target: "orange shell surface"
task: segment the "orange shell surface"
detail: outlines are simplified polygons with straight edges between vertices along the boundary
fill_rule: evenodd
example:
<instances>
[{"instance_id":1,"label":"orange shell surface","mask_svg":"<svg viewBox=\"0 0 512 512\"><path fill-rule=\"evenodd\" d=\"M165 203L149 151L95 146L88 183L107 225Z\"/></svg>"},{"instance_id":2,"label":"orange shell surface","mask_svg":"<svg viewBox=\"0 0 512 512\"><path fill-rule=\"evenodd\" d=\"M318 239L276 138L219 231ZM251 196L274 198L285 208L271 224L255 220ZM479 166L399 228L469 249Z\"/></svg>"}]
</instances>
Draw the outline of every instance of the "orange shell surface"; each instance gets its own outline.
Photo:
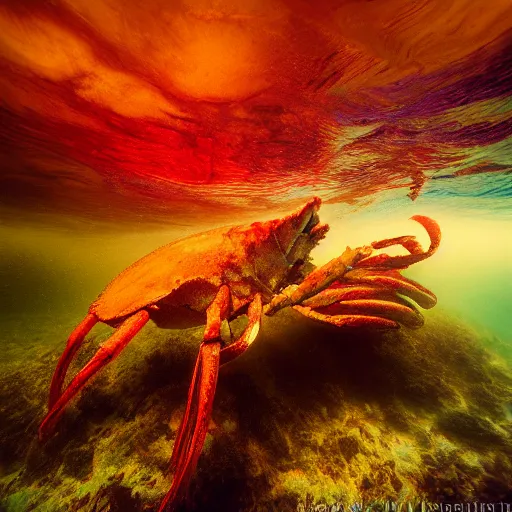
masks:
<instances>
[{"instance_id":1,"label":"orange shell surface","mask_svg":"<svg viewBox=\"0 0 512 512\"><path fill-rule=\"evenodd\" d=\"M130 314L142 308L155 303L170 294L184 284L199 279L220 287L226 270L233 265L239 268L244 260L243 249L235 247L229 236L230 227L224 227L177 240L159 248L137 261L117 276L105 289L91 306L89 311L94 314L102 321L114 320Z\"/></svg>"}]
</instances>

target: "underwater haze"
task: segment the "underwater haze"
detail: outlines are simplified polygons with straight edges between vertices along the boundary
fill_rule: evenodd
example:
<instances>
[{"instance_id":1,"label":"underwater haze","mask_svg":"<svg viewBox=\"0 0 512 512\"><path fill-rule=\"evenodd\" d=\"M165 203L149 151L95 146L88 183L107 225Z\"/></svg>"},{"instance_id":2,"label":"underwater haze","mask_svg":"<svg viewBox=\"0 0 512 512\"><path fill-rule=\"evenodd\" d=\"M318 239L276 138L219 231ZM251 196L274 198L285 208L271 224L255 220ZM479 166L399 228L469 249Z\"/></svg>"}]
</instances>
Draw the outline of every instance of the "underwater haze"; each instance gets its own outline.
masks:
<instances>
[{"instance_id":1,"label":"underwater haze","mask_svg":"<svg viewBox=\"0 0 512 512\"><path fill-rule=\"evenodd\" d=\"M512 505L512 6L508 0L355 1L351 0L177 1L66 0L46 2L0 1L0 462L0 511L90 512L107 511L311 511L318 504L390 511L390 504L427 511L440 504L483 503ZM122 322L147 314L150 319L114 360L99 371L56 414L49 387L70 334L85 317L106 320L84 332L64 382L64 390L99 349L102 354ZM224 348L242 335L251 346L217 372L218 356L204 355L219 342L203 343L207 307L217 292L196 279L171 294L168 278L204 277L220 261L222 280L242 306L219 331ZM373 264L345 259L342 271L320 290L269 316L267 304L290 284L299 284L311 270L378 240ZM170 260L141 264L115 289L112 310L129 295L134 306L107 318L89 307L116 276L153 250L186 237L191 237ZM192 237L207 230L274 220L275 224L254 224L247 239L239 238L236 261L266 256L239 272L227 258L227 241L212 249L214 236ZM315 197L322 199L318 219L331 227L320 241L322 226L309 210L294 234L272 229ZM249 304L259 290L265 307L259 329L243 330L254 321ZM271 277L285 260L288 269L279 286ZM174 449L178 465L169 467Z\"/></svg>"}]
</instances>

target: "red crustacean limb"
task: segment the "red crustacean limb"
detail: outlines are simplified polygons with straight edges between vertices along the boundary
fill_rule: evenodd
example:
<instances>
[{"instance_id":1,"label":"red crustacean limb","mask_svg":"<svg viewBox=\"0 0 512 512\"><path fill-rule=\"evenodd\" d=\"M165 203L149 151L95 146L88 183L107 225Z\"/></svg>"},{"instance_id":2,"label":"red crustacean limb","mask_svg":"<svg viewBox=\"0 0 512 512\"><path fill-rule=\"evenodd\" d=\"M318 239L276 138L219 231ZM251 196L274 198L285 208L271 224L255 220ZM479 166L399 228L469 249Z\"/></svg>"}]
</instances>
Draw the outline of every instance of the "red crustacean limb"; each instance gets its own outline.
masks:
<instances>
[{"instance_id":1,"label":"red crustacean limb","mask_svg":"<svg viewBox=\"0 0 512 512\"><path fill-rule=\"evenodd\" d=\"M441 232L438 224L432 219L427 216L416 215L410 218L421 224L426 230L430 238L430 246L427 251L423 251L420 244L410 241L413 239L406 240L404 244L403 239L409 237L400 237L397 239L388 239L372 243L373 249L378 249L397 244L402 245L412 253L408 255L396 256L390 256L386 254L382 254L371 256L361 260L354 265L355 268L373 268L386 270L387 269L404 269L413 264L428 258L438 249L441 239Z\"/></svg>"},{"instance_id":2,"label":"red crustacean limb","mask_svg":"<svg viewBox=\"0 0 512 512\"><path fill-rule=\"evenodd\" d=\"M199 399L198 395L199 391L199 381L201 368L202 354L202 346L200 349L196 362L188 394L186 408L176 436L170 463L170 470L175 472L179 462L188 449L192 435L191 433L197 420ZM189 442L184 442L184 439L188 439Z\"/></svg>"},{"instance_id":3,"label":"red crustacean limb","mask_svg":"<svg viewBox=\"0 0 512 512\"><path fill-rule=\"evenodd\" d=\"M172 460L172 464L176 469L171 487L161 503L159 512L174 510L186 492L195 469L204 444L210 419L218 376L220 353L220 342L202 343L196 363L193 380L189 392L188 415L184 416L179 438L175 444Z\"/></svg>"},{"instance_id":4,"label":"red crustacean limb","mask_svg":"<svg viewBox=\"0 0 512 512\"><path fill-rule=\"evenodd\" d=\"M62 388L68 368L83 342L85 337L98 321L97 317L90 312L73 331L69 337L64 351L60 357L51 382L49 395L48 410L51 410L60 397L62 392Z\"/></svg>"},{"instance_id":5,"label":"red crustacean limb","mask_svg":"<svg viewBox=\"0 0 512 512\"><path fill-rule=\"evenodd\" d=\"M379 241L374 242L371 244L373 249L381 249L395 245L402 245L411 254L418 254L423 253L423 249L420 243L417 241L415 236L402 236L394 238L386 239Z\"/></svg>"},{"instance_id":6,"label":"red crustacean limb","mask_svg":"<svg viewBox=\"0 0 512 512\"><path fill-rule=\"evenodd\" d=\"M301 305L295 306L295 309L310 318L338 326L372 325L376 327L398 327L398 323L413 328L420 327L423 323L423 318L417 309L408 301L398 296L392 288L371 284L367 285L351 284L345 285L339 282L334 284L329 288L306 300Z\"/></svg>"},{"instance_id":7,"label":"red crustacean limb","mask_svg":"<svg viewBox=\"0 0 512 512\"><path fill-rule=\"evenodd\" d=\"M399 328L399 324L392 320L382 317L374 316L370 314L358 314L336 315L330 315L318 312L312 308L296 305L293 308L305 316L323 323L328 323L340 327L373 327L389 329L394 329Z\"/></svg>"},{"instance_id":8,"label":"red crustacean limb","mask_svg":"<svg viewBox=\"0 0 512 512\"><path fill-rule=\"evenodd\" d=\"M332 304L332 305L314 309L318 313L334 316L347 316L362 315L383 318L394 321L411 328L417 328L423 325L423 318L414 305L399 297L390 295L384 299L369 298L350 300Z\"/></svg>"},{"instance_id":9,"label":"red crustacean limb","mask_svg":"<svg viewBox=\"0 0 512 512\"><path fill-rule=\"evenodd\" d=\"M204 350L205 343L203 342L198 355L189 391L185 413L180 425L176 438L171 459L171 469L176 471L173 484L168 494L169 495L173 489L177 490L180 478L179 473L179 469L185 462L186 454L193 437L193 430L197 422L199 414L200 397L199 396L201 377L203 369L203 359L206 358L207 366L211 367L212 363L208 360L208 356L216 354ZM205 328L204 341L208 341L210 345L218 344L220 353L220 341L221 323L229 314L230 295L228 286L221 287L214 300L207 310L207 324Z\"/></svg>"},{"instance_id":10,"label":"red crustacean limb","mask_svg":"<svg viewBox=\"0 0 512 512\"><path fill-rule=\"evenodd\" d=\"M321 266L316 268L304 278L304 280L294 287L291 286L274 296L270 302L264 308L264 313L269 316L282 309L289 306L300 305L306 300L317 295L322 291L330 287L337 281L342 278L345 273L354 268L355 263L370 255L373 250L369 247L365 246L353 250L348 247L341 255L333 259Z\"/></svg>"},{"instance_id":11,"label":"red crustacean limb","mask_svg":"<svg viewBox=\"0 0 512 512\"><path fill-rule=\"evenodd\" d=\"M249 307L248 313L249 321L247 326L239 339L227 348L220 350L220 331L221 321L228 316L228 311L225 291L219 293L207 312L207 326L205 330L205 340L201 346L188 396L186 410L177 435L171 460L171 467L175 472L172 485L161 504L158 512L172 510L184 496L194 472L205 440L212 409L219 368L220 364L225 364L245 351L257 335L261 318L262 305L260 293L256 295Z\"/></svg>"},{"instance_id":12,"label":"red crustacean limb","mask_svg":"<svg viewBox=\"0 0 512 512\"><path fill-rule=\"evenodd\" d=\"M67 404L85 385L93 376L107 364L116 358L125 347L149 320L149 313L145 310L141 310L126 319L108 340L100 347L96 353L87 364L72 380L64 392L49 411L40 426L39 431L39 437L42 441L49 436L53 431L58 420L63 413Z\"/></svg>"},{"instance_id":13,"label":"red crustacean limb","mask_svg":"<svg viewBox=\"0 0 512 512\"><path fill-rule=\"evenodd\" d=\"M355 269L345 274L345 278L350 282L354 282L372 285L406 296L413 300L424 309L430 309L435 306L437 302L437 298L432 292L415 281L402 276L399 271L393 270L378 272L372 272L362 269Z\"/></svg>"},{"instance_id":14,"label":"red crustacean limb","mask_svg":"<svg viewBox=\"0 0 512 512\"><path fill-rule=\"evenodd\" d=\"M262 301L260 293L256 295L249 307L247 312L248 320L248 324L239 339L227 347L221 350L220 360L221 366L236 358L244 352L254 340L258 334L261 321L262 309Z\"/></svg>"},{"instance_id":15,"label":"red crustacean limb","mask_svg":"<svg viewBox=\"0 0 512 512\"><path fill-rule=\"evenodd\" d=\"M395 328L402 324L411 328L423 326L423 317L413 304L398 295L402 295L411 299L427 310L437 303L435 295L427 289L414 281L403 277L397 269L402 269L431 256L438 248L441 236L439 225L429 217L415 216L411 218L420 223L427 231L431 241L429 249L425 252L414 236L404 236L382 240L372 243L372 249L381 249L400 244L411 254L404 256L392 257L386 254L366 257L355 261L353 265L345 271L341 277L326 288L300 302L294 308L309 318L338 326L357 326L362 325L386 328Z\"/></svg>"},{"instance_id":16,"label":"red crustacean limb","mask_svg":"<svg viewBox=\"0 0 512 512\"><path fill-rule=\"evenodd\" d=\"M300 305L307 307L318 308L328 306L337 302L360 299L384 299L390 296L391 292L377 285L367 284L360 285L358 284L344 284L337 282L331 285L330 287L303 301Z\"/></svg>"}]
</instances>

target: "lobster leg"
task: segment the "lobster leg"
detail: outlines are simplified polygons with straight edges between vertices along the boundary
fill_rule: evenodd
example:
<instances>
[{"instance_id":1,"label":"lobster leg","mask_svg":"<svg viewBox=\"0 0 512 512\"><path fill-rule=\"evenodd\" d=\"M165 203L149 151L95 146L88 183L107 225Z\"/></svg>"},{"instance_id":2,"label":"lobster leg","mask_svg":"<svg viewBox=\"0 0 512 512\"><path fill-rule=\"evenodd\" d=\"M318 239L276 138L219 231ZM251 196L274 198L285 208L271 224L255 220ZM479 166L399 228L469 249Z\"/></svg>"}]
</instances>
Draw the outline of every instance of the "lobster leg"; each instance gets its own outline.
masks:
<instances>
[{"instance_id":1,"label":"lobster leg","mask_svg":"<svg viewBox=\"0 0 512 512\"><path fill-rule=\"evenodd\" d=\"M399 327L399 325L396 321L381 317L359 314L335 315L330 315L318 312L311 308L296 305L293 308L305 316L323 323L328 323L340 327L373 327L389 329L395 329Z\"/></svg>"},{"instance_id":2,"label":"lobster leg","mask_svg":"<svg viewBox=\"0 0 512 512\"><path fill-rule=\"evenodd\" d=\"M220 292L207 313L207 325L205 335L205 340L202 344L195 368L191 386L189 390L187 407L175 443L170 467L175 469L175 474L172 486L159 508L159 512L163 512L168 507L173 508L183 496L187 489L198 461L205 439L213 402L219 366L232 360L244 352L257 336L261 320L262 308L261 296L257 294L248 309L249 322L239 339L224 349L220 350L220 327L222 319L228 316L227 304L223 301L230 299Z\"/></svg>"},{"instance_id":3,"label":"lobster leg","mask_svg":"<svg viewBox=\"0 0 512 512\"><path fill-rule=\"evenodd\" d=\"M399 243L409 250L410 254L402 256L390 256L386 254L381 254L365 258L357 263L357 268L371 268L383 270L395 268L396 269L404 269L411 265L426 259L433 255L437 250L440 244L441 238L441 232L437 223L432 219L425 216L417 215L410 218L423 226L429 235L430 241L430 246L425 252L418 243L411 241L405 243L395 240L401 240L410 237L399 237L399 239L388 239L372 243L373 249L380 249Z\"/></svg>"},{"instance_id":4,"label":"lobster leg","mask_svg":"<svg viewBox=\"0 0 512 512\"><path fill-rule=\"evenodd\" d=\"M330 305L316 308L309 306L295 305L294 309L313 319L339 326L350 326L369 325L386 328L396 328L401 324L411 328L417 328L423 325L423 318L419 311L409 302L397 296L388 295L385 299L364 299L348 300Z\"/></svg>"},{"instance_id":5,"label":"lobster leg","mask_svg":"<svg viewBox=\"0 0 512 512\"><path fill-rule=\"evenodd\" d=\"M219 367L220 351L220 342L202 343L196 363L193 380L189 392L189 402L187 408L187 412L182 421L182 426L175 443L171 462L171 466L175 468L174 478L171 487L160 506L159 512L163 512L169 506L168 510L173 510L186 493L203 447L207 432L214 399Z\"/></svg>"},{"instance_id":6,"label":"lobster leg","mask_svg":"<svg viewBox=\"0 0 512 512\"><path fill-rule=\"evenodd\" d=\"M330 287L307 299L299 305L295 305L294 309L306 316L315 320L339 326L352 326L367 325L384 328L396 328L401 324L411 328L417 328L423 325L423 318L420 312L408 301L397 294L403 295L414 300L421 306L427 309L434 306L437 298L428 290L417 283L402 276L396 270L379 273L356 269L346 273L345 278L353 281L336 282Z\"/></svg>"},{"instance_id":7,"label":"lobster leg","mask_svg":"<svg viewBox=\"0 0 512 512\"><path fill-rule=\"evenodd\" d=\"M358 268L346 273L345 278L350 282L354 282L372 285L396 293L409 297L424 309L429 309L435 306L437 302L436 296L429 290L418 283L401 275L398 270L391 270L380 272L372 272Z\"/></svg>"},{"instance_id":8,"label":"lobster leg","mask_svg":"<svg viewBox=\"0 0 512 512\"><path fill-rule=\"evenodd\" d=\"M374 242L371 247L366 246L353 250L348 247L339 257L335 258L324 265L315 269L298 285L291 286L275 296L269 304L264 309L265 314L270 315L285 307L299 305L308 299L328 288L334 283L342 279L356 268L361 270L382 272L394 269L403 269L413 264L423 260L435 253L439 246L441 238L440 229L436 222L426 216L413 216L412 219L421 224L426 230L430 238L430 247L425 252L413 236L406 236ZM393 245L402 245L410 254L403 256L396 256L392 257L386 254L371 256L374 249L382 249ZM426 290L432 296L430 301L424 296L425 302L435 303L435 296Z\"/></svg>"},{"instance_id":9,"label":"lobster leg","mask_svg":"<svg viewBox=\"0 0 512 512\"><path fill-rule=\"evenodd\" d=\"M353 250L347 247L340 257L335 258L324 265L315 269L298 285L293 285L287 288L273 298L270 303L265 306L264 313L270 316L284 307L296 305L324 290L337 280L341 279L346 272L350 271L357 262L364 258L368 257L372 251L372 247L364 247Z\"/></svg>"},{"instance_id":10,"label":"lobster leg","mask_svg":"<svg viewBox=\"0 0 512 512\"><path fill-rule=\"evenodd\" d=\"M49 411L40 426L39 431L39 437L42 441L49 436L54 429L56 424L63 413L67 404L100 369L117 357L122 350L149 320L149 314L146 310L141 310L126 319L110 338L100 347L96 353L87 364L72 380L64 392Z\"/></svg>"},{"instance_id":11,"label":"lobster leg","mask_svg":"<svg viewBox=\"0 0 512 512\"><path fill-rule=\"evenodd\" d=\"M64 351L58 361L57 366L53 375L50 387L48 409L51 410L61 395L63 383L69 366L83 342L85 337L98 321L97 317L90 312L73 331L69 337Z\"/></svg>"},{"instance_id":12,"label":"lobster leg","mask_svg":"<svg viewBox=\"0 0 512 512\"><path fill-rule=\"evenodd\" d=\"M314 308L319 308L329 306L338 302L362 299L380 299L385 300L394 296L393 291L371 284L357 285L359 284L337 285L335 284L301 303L302 306Z\"/></svg>"},{"instance_id":13,"label":"lobster leg","mask_svg":"<svg viewBox=\"0 0 512 512\"><path fill-rule=\"evenodd\" d=\"M259 331L261 321L262 309L262 302L260 293L256 295L249 307L247 313L249 321L244 331L238 340L227 347L221 350L220 357L220 364L223 365L231 361L243 353L255 339Z\"/></svg>"},{"instance_id":14,"label":"lobster leg","mask_svg":"<svg viewBox=\"0 0 512 512\"><path fill-rule=\"evenodd\" d=\"M222 286L211 305L207 308L207 323L202 344L197 358L191 385L189 391L186 410L179 429L174 446L171 461L171 468L176 469L171 487L160 506L159 512L164 511L167 506L174 508L186 492L201 453L206 435L214 398L220 361L221 329L222 321L229 316L230 300L230 294L228 286Z\"/></svg>"}]
</instances>

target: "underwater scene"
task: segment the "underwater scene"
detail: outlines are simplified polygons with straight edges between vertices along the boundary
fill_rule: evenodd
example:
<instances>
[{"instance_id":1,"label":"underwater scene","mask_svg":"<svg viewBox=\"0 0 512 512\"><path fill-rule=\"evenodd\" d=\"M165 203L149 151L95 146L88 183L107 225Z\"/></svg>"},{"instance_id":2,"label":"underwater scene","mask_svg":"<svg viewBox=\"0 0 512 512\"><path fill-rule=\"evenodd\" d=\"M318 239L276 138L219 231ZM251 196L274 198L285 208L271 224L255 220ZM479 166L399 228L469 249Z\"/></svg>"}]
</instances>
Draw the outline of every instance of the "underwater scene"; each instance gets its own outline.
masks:
<instances>
[{"instance_id":1,"label":"underwater scene","mask_svg":"<svg viewBox=\"0 0 512 512\"><path fill-rule=\"evenodd\" d=\"M509 0L316 0L146 0L1 0L0 13L0 512L207 512L367 512L512 512L512 5Z\"/></svg>"}]
</instances>

